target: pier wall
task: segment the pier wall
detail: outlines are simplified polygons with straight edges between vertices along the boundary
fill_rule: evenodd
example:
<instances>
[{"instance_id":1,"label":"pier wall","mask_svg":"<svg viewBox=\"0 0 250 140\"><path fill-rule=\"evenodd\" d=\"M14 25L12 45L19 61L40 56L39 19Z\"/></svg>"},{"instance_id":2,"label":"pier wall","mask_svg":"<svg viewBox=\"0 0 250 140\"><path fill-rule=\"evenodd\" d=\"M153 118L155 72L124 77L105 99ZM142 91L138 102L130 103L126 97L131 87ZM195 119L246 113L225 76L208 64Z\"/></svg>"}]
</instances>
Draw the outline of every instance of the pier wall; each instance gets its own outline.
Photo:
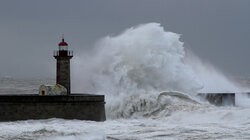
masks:
<instances>
[{"instance_id":1,"label":"pier wall","mask_svg":"<svg viewBox=\"0 0 250 140\"><path fill-rule=\"evenodd\" d=\"M70 119L88 120L97 121L105 121L106 117L105 116L105 110L104 106L105 104L103 95L77 95L62 96L50 96L28 95L0 95L0 121L13 121L17 120L40 119L57 118Z\"/></svg>"},{"instance_id":2,"label":"pier wall","mask_svg":"<svg viewBox=\"0 0 250 140\"><path fill-rule=\"evenodd\" d=\"M208 102L217 106L235 106L235 93L201 93L197 95L204 99L208 101Z\"/></svg>"}]
</instances>

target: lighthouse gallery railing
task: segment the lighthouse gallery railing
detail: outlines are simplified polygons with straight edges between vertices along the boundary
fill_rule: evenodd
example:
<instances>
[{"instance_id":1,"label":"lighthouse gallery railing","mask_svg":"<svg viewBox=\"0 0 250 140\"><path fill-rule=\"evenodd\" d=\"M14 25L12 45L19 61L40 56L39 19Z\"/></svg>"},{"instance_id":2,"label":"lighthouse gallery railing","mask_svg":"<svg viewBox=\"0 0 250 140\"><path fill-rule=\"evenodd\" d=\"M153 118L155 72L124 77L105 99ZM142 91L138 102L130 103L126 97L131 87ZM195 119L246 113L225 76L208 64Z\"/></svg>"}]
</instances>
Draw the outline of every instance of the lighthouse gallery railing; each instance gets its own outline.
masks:
<instances>
[{"instance_id":1,"label":"lighthouse gallery railing","mask_svg":"<svg viewBox=\"0 0 250 140\"><path fill-rule=\"evenodd\" d=\"M68 56L72 57L73 55L73 51L71 50L55 50L53 53L54 56Z\"/></svg>"}]
</instances>

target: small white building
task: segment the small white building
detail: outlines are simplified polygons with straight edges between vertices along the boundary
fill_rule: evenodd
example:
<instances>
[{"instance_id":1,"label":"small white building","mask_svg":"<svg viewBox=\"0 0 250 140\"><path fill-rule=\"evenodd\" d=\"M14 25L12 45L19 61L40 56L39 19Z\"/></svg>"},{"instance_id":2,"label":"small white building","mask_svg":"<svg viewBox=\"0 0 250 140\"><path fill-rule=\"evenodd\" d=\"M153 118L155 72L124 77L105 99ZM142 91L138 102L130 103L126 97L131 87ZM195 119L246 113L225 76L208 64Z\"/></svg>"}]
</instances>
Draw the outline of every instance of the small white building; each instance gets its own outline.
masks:
<instances>
[{"instance_id":1,"label":"small white building","mask_svg":"<svg viewBox=\"0 0 250 140\"><path fill-rule=\"evenodd\" d=\"M39 95L43 96L48 95L67 95L67 89L61 85L57 84L55 85L41 85L39 89Z\"/></svg>"}]
</instances>

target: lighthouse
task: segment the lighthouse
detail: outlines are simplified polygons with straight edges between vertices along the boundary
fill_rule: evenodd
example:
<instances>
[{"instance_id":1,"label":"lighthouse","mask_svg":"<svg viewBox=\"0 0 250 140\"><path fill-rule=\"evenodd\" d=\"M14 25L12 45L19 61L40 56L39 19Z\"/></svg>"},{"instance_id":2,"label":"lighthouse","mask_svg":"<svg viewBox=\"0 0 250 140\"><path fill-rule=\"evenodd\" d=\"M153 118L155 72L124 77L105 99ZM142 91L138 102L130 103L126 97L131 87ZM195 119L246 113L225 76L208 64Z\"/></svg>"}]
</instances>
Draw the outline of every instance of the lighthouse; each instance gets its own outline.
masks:
<instances>
[{"instance_id":1,"label":"lighthouse","mask_svg":"<svg viewBox=\"0 0 250 140\"><path fill-rule=\"evenodd\" d=\"M67 89L67 95L70 95L71 91L70 85L71 87L70 76L70 60L73 56L73 51L68 50L68 43L64 41L64 37L62 37L62 39L60 43L58 44L59 48L59 50L54 51L54 57L57 61L56 76L56 83L63 86Z\"/></svg>"}]
</instances>

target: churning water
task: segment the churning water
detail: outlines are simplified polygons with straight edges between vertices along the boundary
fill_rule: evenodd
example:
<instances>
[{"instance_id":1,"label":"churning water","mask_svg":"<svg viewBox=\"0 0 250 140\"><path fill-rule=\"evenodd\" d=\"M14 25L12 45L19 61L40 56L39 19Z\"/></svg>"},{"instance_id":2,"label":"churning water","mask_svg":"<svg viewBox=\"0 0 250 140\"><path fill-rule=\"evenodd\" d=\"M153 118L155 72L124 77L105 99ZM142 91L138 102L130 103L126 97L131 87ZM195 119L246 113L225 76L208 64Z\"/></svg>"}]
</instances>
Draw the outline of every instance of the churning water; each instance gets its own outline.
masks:
<instances>
[{"instance_id":1,"label":"churning water","mask_svg":"<svg viewBox=\"0 0 250 140\"><path fill-rule=\"evenodd\" d=\"M118 35L105 37L97 42L92 49L77 56L72 62L72 81L73 91L78 92L85 92L99 94L105 94L106 100L106 109L107 121L103 122L99 122L72 120L66 120L54 118L46 120L32 120L12 122L4 122L0 123L0 139L40 139L44 140L48 139L63 140L73 139L78 140L97 140L101 139L119 140L184 139L250 139L250 109L246 97L238 96L236 107L216 107L205 102L200 101L195 95L200 92L236 92L238 93L248 91L248 84L244 84L244 88L238 84L229 79L211 65L205 63L185 48L180 40L180 35L172 32L167 32L157 23L149 23L127 29L122 33ZM0 93L36 93L41 83L54 84L54 79L23 79L1 78ZM245 77L244 82L250 81Z\"/></svg>"}]
</instances>

